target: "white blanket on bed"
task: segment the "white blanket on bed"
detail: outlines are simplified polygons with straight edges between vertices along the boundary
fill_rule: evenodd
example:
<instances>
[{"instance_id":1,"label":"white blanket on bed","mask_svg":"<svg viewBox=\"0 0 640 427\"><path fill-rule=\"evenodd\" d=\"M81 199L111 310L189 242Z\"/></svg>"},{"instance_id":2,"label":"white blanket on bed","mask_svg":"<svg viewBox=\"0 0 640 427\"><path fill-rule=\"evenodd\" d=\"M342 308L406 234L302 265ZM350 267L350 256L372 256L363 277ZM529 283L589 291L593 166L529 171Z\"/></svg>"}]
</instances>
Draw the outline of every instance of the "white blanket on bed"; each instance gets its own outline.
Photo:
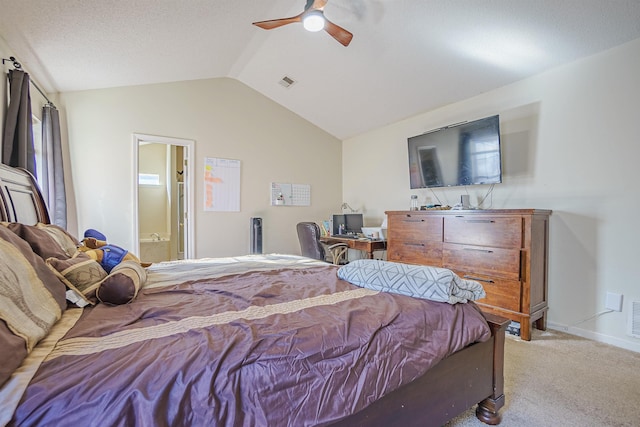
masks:
<instances>
[{"instance_id":1,"label":"white blanket on bed","mask_svg":"<svg viewBox=\"0 0 640 427\"><path fill-rule=\"evenodd\" d=\"M239 274L254 271L270 271L284 268L291 269L302 269L320 265L327 267L328 263L300 256L283 254L258 254L233 257L215 258L205 258L154 263L147 270L147 279L143 287L148 289L175 285L187 281L205 278L216 278L234 274Z\"/></svg>"},{"instance_id":2,"label":"white blanket on bed","mask_svg":"<svg viewBox=\"0 0 640 427\"><path fill-rule=\"evenodd\" d=\"M380 291L390 292L452 304L459 303L465 303L469 300L476 300L486 297L485 292L481 284L475 281L463 279L450 270L436 267L413 265L370 259L361 259L349 263L339 269L338 274L340 278L358 286Z\"/></svg>"}]
</instances>

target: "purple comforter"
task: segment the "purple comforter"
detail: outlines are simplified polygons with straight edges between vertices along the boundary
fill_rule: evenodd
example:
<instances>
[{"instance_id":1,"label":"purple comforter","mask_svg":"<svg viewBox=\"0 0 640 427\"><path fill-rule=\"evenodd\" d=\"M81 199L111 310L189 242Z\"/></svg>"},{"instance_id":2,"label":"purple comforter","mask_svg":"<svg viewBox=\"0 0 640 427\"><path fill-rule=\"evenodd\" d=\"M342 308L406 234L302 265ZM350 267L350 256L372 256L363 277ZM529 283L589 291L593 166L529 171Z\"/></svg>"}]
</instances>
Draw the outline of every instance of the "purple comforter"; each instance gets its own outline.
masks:
<instances>
[{"instance_id":1,"label":"purple comforter","mask_svg":"<svg viewBox=\"0 0 640 427\"><path fill-rule=\"evenodd\" d=\"M61 340L30 383L10 425L23 426L63 425L128 426L289 426L326 425L362 409L375 400L418 377L442 359L472 343L489 339L490 333L486 322L474 303L452 305L358 288L337 278L335 266L325 265L296 269L280 268L227 275L213 279L197 279L178 284L144 288L132 303L115 307L100 305L85 310L79 321Z\"/></svg>"}]
</instances>

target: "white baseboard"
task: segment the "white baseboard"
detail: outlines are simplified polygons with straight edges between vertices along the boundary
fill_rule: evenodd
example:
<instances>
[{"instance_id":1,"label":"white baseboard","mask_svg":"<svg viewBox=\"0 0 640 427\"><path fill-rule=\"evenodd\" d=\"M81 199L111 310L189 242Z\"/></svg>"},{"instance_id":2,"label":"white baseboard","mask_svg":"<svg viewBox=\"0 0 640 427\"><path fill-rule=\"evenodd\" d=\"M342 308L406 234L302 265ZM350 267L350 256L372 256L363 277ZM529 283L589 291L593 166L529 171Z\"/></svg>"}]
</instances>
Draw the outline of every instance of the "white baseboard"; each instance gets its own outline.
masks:
<instances>
[{"instance_id":1,"label":"white baseboard","mask_svg":"<svg viewBox=\"0 0 640 427\"><path fill-rule=\"evenodd\" d=\"M636 342L630 341L591 331L576 327L571 327L566 325L549 322L547 323L548 328L564 332L599 342L608 344L628 350L640 353L640 340L635 340ZM635 339L630 337L631 340Z\"/></svg>"}]
</instances>

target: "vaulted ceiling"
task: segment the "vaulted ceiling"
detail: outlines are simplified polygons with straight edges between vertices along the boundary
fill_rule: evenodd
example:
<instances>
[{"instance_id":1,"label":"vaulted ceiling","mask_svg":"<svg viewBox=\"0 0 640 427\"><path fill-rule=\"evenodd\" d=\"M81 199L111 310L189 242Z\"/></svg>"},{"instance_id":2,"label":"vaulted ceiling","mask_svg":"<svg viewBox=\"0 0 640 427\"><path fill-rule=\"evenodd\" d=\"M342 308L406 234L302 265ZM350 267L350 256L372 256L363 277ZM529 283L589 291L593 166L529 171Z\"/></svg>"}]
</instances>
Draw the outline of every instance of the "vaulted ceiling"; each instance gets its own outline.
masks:
<instances>
[{"instance_id":1,"label":"vaulted ceiling","mask_svg":"<svg viewBox=\"0 0 640 427\"><path fill-rule=\"evenodd\" d=\"M349 47L344 47L325 32L307 33L299 22L267 31L250 24L256 21L294 16L303 11L306 0L0 0L0 35L37 82L49 93L218 77L235 78L342 140L428 110L485 92L640 37L640 0L329 0L324 10L326 18L355 34ZM285 76L296 82L287 88L278 82Z\"/></svg>"}]
</instances>

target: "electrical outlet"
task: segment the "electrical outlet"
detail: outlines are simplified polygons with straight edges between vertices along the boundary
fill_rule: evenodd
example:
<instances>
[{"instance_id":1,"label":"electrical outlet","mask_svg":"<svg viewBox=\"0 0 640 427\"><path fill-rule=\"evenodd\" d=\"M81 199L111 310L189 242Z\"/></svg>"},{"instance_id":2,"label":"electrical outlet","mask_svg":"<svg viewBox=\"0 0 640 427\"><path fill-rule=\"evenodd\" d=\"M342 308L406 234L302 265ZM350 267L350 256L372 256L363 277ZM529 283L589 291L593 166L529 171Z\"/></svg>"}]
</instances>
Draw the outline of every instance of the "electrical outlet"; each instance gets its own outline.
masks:
<instances>
[{"instance_id":1,"label":"electrical outlet","mask_svg":"<svg viewBox=\"0 0 640 427\"><path fill-rule=\"evenodd\" d=\"M607 292L606 296L605 309L621 312L622 310L623 296L624 295L610 292Z\"/></svg>"}]
</instances>

